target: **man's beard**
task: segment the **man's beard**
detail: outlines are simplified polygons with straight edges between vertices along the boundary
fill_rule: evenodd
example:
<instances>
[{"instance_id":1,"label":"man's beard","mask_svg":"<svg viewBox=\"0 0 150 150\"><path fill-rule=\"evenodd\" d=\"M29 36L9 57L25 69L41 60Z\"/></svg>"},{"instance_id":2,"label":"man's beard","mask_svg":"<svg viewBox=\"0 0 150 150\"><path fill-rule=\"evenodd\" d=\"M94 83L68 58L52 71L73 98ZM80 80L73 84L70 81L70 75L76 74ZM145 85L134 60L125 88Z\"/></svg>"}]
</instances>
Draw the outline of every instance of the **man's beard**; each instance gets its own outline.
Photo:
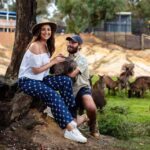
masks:
<instances>
[{"instance_id":1,"label":"man's beard","mask_svg":"<svg viewBox=\"0 0 150 150\"><path fill-rule=\"evenodd\" d=\"M69 46L68 45L67 50L70 54L75 54L78 50L78 46L74 48L74 47Z\"/></svg>"}]
</instances>

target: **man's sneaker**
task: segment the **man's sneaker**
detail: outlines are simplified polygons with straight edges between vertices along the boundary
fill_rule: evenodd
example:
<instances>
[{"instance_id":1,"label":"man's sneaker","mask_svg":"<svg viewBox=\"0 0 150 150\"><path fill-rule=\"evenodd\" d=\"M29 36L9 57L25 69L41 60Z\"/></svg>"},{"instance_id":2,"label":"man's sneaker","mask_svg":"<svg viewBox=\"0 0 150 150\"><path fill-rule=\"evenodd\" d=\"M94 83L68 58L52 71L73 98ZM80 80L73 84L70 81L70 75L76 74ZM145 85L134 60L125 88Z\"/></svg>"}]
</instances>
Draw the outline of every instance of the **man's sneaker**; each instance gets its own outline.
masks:
<instances>
[{"instance_id":1,"label":"man's sneaker","mask_svg":"<svg viewBox=\"0 0 150 150\"><path fill-rule=\"evenodd\" d=\"M87 142L87 138L84 137L77 128L74 128L74 129L70 131L66 130L65 129L64 137L73 141L79 142L82 143L86 143Z\"/></svg>"},{"instance_id":2,"label":"man's sneaker","mask_svg":"<svg viewBox=\"0 0 150 150\"><path fill-rule=\"evenodd\" d=\"M96 125L93 125L89 128L90 132L91 135L95 138L99 140L100 138L100 134L98 128L99 127L95 124Z\"/></svg>"},{"instance_id":3,"label":"man's sneaker","mask_svg":"<svg viewBox=\"0 0 150 150\"><path fill-rule=\"evenodd\" d=\"M78 127L86 122L90 121L89 120L89 119L86 114L84 114L80 116L77 116L77 123L78 125L77 124Z\"/></svg>"}]
</instances>

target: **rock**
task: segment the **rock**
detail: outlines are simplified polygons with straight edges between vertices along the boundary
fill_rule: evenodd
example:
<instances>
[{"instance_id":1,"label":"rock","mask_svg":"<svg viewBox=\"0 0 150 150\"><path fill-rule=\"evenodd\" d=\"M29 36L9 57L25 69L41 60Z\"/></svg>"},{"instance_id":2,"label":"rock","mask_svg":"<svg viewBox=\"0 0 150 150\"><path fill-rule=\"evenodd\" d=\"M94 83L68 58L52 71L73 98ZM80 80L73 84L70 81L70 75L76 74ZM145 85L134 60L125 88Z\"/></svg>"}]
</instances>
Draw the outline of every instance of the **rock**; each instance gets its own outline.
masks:
<instances>
[{"instance_id":1,"label":"rock","mask_svg":"<svg viewBox=\"0 0 150 150\"><path fill-rule=\"evenodd\" d=\"M20 93L15 94L15 96L8 102L0 102L0 125L4 126L7 125L8 125L13 121L20 118L22 116L26 113L28 112L32 102L32 97L31 97L27 95L22 92Z\"/></svg>"},{"instance_id":2,"label":"rock","mask_svg":"<svg viewBox=\"0 0 150 150\"><path fill-rule=\"evenodd\" d=\"M0 82L0 101L2 101L7 97L7 93L9 89L9 85L8 85L5 83L1 81Z\"/></svg>"},{"instance_id":3,"label":"rock","mask_svg":"<svg viewBox=\"0 0 150 150\"><path fill-rule=\"evenodd\" d=\"M14 96L16 92L16 91L20 90L18 89L18 85L17 81L13 81L9 79L7 79L3 76L0 75L0 101L10 101Z\"/></svg>"},{"instance_id":4,"label":"rock","mask_svg":"<svg viewBox=\"0 0 150 150\"><path fill-rule=\"evenodd\" d=\"M23 122L23 128L28 129L26 130L31 130L37 125L44 125L44 122L36 120L37 119L31 118L27 118L29 119L25 119L21 122Z\"/></svg>"}]
</instances>

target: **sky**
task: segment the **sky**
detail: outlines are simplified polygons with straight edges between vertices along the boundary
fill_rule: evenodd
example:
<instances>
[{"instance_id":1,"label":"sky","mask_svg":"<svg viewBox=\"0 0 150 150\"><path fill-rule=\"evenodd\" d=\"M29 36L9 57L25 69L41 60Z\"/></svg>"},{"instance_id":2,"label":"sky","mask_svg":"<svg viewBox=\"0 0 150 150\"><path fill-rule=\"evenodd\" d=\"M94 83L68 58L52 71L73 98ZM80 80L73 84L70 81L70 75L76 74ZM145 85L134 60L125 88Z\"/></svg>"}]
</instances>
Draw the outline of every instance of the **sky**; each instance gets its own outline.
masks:
<instances>
[{"instance_id":1,"label":"sky","mask_svg":"<svg viewBox=\"0 0 150 150\"><path fill-rule=\"evenodd\" d=\"M55 0L54 0L49 4L47 10L48 8L49 18L53 17L54 12L58 10L56 5L55 4Z\"/></svg>"}]
</instances>

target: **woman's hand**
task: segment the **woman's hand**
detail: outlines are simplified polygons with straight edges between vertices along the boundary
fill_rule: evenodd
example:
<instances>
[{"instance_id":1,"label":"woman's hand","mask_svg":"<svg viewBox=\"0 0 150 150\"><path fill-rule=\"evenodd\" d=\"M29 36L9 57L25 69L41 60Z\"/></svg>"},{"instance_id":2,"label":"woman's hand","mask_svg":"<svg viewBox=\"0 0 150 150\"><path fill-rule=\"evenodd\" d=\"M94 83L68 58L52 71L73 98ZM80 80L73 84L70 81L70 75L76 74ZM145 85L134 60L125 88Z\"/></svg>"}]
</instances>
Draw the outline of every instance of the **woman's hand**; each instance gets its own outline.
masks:
<instances>
[{"instance_id":1,"label":"woman's hand","mask_svg":"<svg viewBox=\"0 0 150 150\"><path fill-rule=\"evenodd\" d=\"M64 62L65 61L65 57L61 55L59 55L57 56L50 61L54 64L52 65L57 64L61 62Z\"/></svg>"},{"instance_id":2,"label":"woman's hand","mask_svg":"<svg viewBox=\"0 0 150 150\"><path fill-rule=\"evenodd\" d=\"M60 53L56 56L64 57L66 57L62 54Z\"/></svg>"},{"instance_id":3,"label":"woman's hand","mask_svg":"<svg viewBox=\"0 0 150 150\"><path fill-rule=\"evenodd\" d=\"M55 64L65 61L65 57L63 56L57 55L59 56L57 56L51 60L49 61L50 62L38 68L32 68L33 73L36 74L40 73L46 70Z\"/></svg>"}]
</instances>

